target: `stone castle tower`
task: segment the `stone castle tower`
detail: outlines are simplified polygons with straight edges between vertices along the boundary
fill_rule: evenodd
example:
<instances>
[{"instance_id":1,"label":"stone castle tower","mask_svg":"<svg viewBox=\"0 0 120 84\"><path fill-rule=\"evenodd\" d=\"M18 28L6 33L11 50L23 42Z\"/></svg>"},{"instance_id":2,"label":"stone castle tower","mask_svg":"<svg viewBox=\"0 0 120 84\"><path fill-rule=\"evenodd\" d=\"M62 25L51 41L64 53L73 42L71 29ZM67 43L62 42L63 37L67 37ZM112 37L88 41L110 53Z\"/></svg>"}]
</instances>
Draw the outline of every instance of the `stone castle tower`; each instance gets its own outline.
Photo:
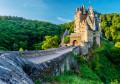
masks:
<instances>
[{"instance_id":1,"label":"stone castle tower","mask_svg":"<svg viewBox=\"0 0 120 84\"><path fill-rule=\"evenodd\" d=\"M84 5L81 7L76 9L75 18L75 20L74 33L71 33L70 38L70 45L78 46L78 45L82 46L87 45L91 46L95 43L99 45L100 45L101 28L101 17L100 19L98 13L93 10L91 6L91 4L88 9L88 10L85 9L85 5Z\"/></svg>"},{"instance_id":2,"label":"stone castle tower","mask_svg":"<svg viewBox=\"0 0 120 84\"><path fill-rule=\"evenodd\" d=\"M60 46L66 46L68 45L64 43L64 39L69 35L69 31L70 30L66 29L64 34L63 35L61 39L61 43Z\"/></svg>"}]
</instances>

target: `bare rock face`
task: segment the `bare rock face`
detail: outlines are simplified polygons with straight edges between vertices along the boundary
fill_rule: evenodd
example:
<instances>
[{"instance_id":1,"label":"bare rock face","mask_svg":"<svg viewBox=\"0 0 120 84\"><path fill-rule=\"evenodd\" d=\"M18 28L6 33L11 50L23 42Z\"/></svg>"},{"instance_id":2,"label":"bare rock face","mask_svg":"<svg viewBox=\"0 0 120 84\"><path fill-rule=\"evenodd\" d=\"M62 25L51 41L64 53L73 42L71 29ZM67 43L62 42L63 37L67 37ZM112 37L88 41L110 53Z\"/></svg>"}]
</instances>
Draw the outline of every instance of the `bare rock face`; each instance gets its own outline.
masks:
<instances>
[{"instance_id":1,"label":"bare rock face","mask_svg":"<svg viewBox=\"0 0 120 84\"><path fill-rule=\"evenodd\" d=\"M15 55L8 53L4 53L6 54L2 54L0 57L0 84L35 84L33 82L29 77L23 70L23 69L25 65L24 61Z\"/></svg>"}]
</instances>

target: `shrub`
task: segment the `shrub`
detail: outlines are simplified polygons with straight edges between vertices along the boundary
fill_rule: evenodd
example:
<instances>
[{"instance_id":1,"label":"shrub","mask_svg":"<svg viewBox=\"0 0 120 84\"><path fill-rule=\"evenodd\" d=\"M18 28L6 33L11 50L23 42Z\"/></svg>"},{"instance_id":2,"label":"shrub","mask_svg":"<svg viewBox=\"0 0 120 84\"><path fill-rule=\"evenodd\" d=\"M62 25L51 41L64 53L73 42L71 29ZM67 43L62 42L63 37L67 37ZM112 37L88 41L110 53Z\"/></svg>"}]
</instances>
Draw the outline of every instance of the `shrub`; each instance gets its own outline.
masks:
<instances>
[{"instance_id":1,"label":"shrub","mask_svg":"<svg viewBox=\"0 0 120 84\"><path fill-rule=\"evenodd\" d=\"M84 58L82 54L81 57L79 54L78 56L74 56L74 58L77 62L79 64L87 64L88 63L85 58L85 56Z\"/></svg>"},{"instance_id":2,"label":"shrub","mask_svg":"<svg viewBox=\"0 0 120 84\"><path fill-rule=\"evenodd\" d=\"M23 48L20 48L19 51L23 51Z\"/></svg>"},{"instance_id":3,"label":"shrub","mask_svg":"<svg viewBox=\"0 0 120 84\"><path fill-rule=\"evenodd\" d=\"M65 37L64 42L66 44L70 42L70 36L68 35L69 36Z\"/></svg>"},{"instance_id":4,"label":"shrub","mask_svg":"<svg viewBox=\"0 0 120 84\"><path fill-rule=\"evenodd\" d=\"M116 42L118 43L115 43L115 47L118 48L120 48L120 42Z\"/></svg>"},{"instance_id":5,"label":"shrub","mask_svg":"<svg viewBox=\"0 0 120 84\"><path fill-rule=\"evenodd\" d=\"M115 64L120 64L120 48L112 48L109 52L109 59Z\"/></svg>"},{"instance_id":6,"label":"shrub","mask_svg":"<svg viewBox=\"0 0 120 84\"><path fill-rule=\"evenodd\" d=\"M0 47L0 50L5 51L6 51L8 50L4 47Z\"/></svg>"}]
</instances>

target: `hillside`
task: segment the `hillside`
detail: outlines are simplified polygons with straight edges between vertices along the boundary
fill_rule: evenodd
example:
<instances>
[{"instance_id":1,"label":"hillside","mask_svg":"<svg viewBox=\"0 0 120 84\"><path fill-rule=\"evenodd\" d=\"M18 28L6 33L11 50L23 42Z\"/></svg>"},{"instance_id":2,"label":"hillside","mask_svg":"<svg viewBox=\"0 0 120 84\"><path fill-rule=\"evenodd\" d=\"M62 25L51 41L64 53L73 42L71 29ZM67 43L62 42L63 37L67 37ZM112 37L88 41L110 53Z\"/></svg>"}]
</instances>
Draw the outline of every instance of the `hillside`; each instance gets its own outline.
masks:
<instances>
[{"instance_id":1,"label":"hillside","mask_svg":"<svg viewBox=\"0 0 120 84\"><path fill-rule=\"evenodd\" d=\"M24 50L28 49L26 50L36 50L36 47L39 51L41 48L41 43L45 40L45 36L52 36L57 35L59 38L60 39L61 37L65 30L65 27L60 27L62 26L57 25L47 22L40 21L34 20L28 20L21 17L17 17L5 16L0 16L0 33L1 31L0 36L0 50L10 50L12 51L19 50L19 48L23 48ZM59 44L60 42L60 41L59 39Z\"/></svg>"}]
</instances>

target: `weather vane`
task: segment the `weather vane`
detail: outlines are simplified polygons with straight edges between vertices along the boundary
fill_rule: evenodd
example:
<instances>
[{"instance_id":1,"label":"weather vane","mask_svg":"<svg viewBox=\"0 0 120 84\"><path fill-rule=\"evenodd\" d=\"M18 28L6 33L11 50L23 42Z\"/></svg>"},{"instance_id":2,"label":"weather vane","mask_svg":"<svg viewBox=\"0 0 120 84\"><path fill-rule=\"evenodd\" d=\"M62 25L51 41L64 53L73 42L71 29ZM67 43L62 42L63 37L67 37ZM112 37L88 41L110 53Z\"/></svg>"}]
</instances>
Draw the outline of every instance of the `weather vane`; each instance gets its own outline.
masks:
<instances>
[{"instance_id":1,"label":"weather vane","mask_svg":"<svg viewBox=\"0 0 120 84\"><path fill-rule=\"evenodd\" d=\"M89 2L91 6L91 1L89 1Z\"/></svg>"}]
</instances>

